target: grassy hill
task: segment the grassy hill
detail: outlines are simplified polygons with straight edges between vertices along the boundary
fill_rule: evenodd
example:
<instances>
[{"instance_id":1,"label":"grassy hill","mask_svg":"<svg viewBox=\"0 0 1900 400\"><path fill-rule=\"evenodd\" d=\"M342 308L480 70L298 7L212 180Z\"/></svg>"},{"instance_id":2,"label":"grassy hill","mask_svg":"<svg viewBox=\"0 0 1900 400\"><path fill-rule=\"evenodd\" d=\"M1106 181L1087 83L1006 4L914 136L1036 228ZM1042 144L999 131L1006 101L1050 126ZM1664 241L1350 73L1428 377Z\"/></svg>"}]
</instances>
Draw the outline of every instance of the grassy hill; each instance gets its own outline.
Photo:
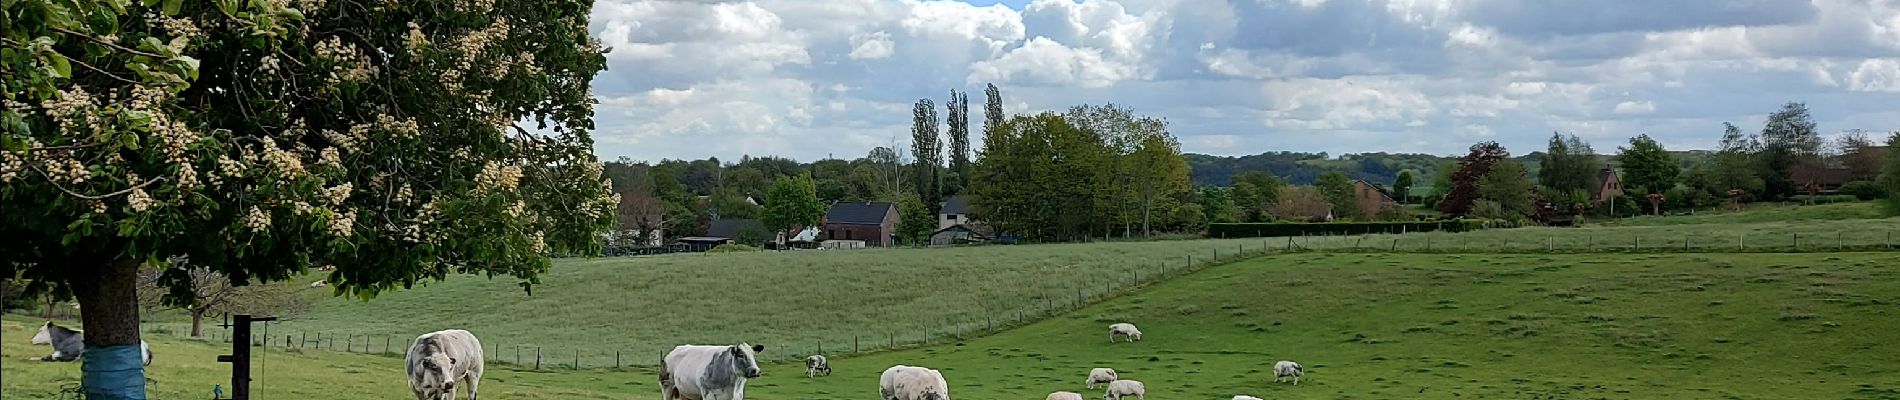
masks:
<instances>
[{"instance_id":1,"label":"grassy hill","mask_svg":"<svg viewBox=\"0 0 1900 400\"><path fill-rule=\"evenodd\" d=\"M1308 254L1263 257L1204 270L1062 316L983 337L906 350L855 355L833 352L836 375L806 380L795 362L773 364L747 388L753 399L873 398L877 373L894 363L941 368L956 399L1036 398L1056 389L1100 395L1082 388L1081 379L1090 367L1114 367L1126 378L1145 381L1154 398L1226 398L1238 394L1287 399L1474 398L1890 398L1900 395L1900 374L1884 347L1900 338L1891 304L1900 301L1900 256L1893 253L1778 254L1624 254L1504 255L1450 254ZM270 354L260 394L314 400L405 397L399 358L314 352ZM492 397L515 399L589 398L644 399L658 391L649 370L526 372L497 369L484 384ZM219 351L207 344L160 337L154 374L162 398L197 396L223 380L222 365L208 361ZM24 322L5 321L4 391L36 399L77 377L75 365L22 362L20 358L43 350L24 346ZM1270 364L1285 358L1306 364L1308 377L1301 386L1270 385ZM1123 320L1141 325L1145 342L1106 344L1105 325Z\"/></svg>"},{"instance_id":2,"label":"grassy hill","mask_svg":"<svg viewBox=\"0 0 1900 400\"><path fill-rule=\"evenodd\" d=\"M422 333L449 328L468 328L489 343L528 350L543 346L570 364L573 351L581 350L583 366L612 365L615 351L623 351L625 364L657 364L657 353L681 342L719 342L749 340L777 347L851 347L855 339L864 348L903 344L1014 321L1020 314L1026 321L1075 301L1078 295L1094 299L1107 290L1121 290L1139 275L1143 281L1153 280L1164 262L1175 272L1191 257L1202 263L1217 252L1229 257L1243 245L1259 252L1259 240L1196 240L949 248L697 254L559 261L529 296L510 281L461 276L410 290L388 293L367 302L346 298L321 298L309 313L272 327L281 342L283 334L336 336L341 347L353 336L370 335L375 350L387 336L399 343Z\"/></svg>"}]
</instances>

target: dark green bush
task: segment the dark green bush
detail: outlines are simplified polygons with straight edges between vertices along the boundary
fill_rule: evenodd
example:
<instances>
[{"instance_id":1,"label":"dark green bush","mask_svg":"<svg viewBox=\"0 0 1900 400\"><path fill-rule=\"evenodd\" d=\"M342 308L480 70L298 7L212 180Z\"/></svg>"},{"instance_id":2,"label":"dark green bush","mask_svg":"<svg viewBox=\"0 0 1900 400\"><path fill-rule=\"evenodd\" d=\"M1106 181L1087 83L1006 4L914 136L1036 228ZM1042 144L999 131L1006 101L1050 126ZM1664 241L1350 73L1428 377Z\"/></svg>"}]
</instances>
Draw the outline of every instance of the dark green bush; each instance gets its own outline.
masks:
<instances>
[{"instance_id":1,"label":"dark green bush","mask_svg":"<svg viewBox=\"0 0 1900 400\"><path fill-rule=\"evenodd\" d=\"M1872 200L1886 197L1887 191L1874 182L1866 181L1856 181L1847 183L1840 188L1839 192L1846 195L1851 195L1861 200Z\"/></svg>"},{"instance_id":2,"label":"dark green bush","mask_svg":"<svg viewBox=\"0 0 1900 400\"><path fill-rule=\"evenodd\" d=\"M1325 223L1223 223L1209 224L1207 236L1221 238L1260 237L1272 237L1314 235L1346 235L1434 231L1463 232L1486 228L1485 221L1473 220L1454 220L1452 221L1420 222L1347 222Z\"/></svg>"},{"instance_id":3,"label":"dark green bush","mask_svg":"<svg viewBox=\"0 0 1900 400\"><path fill-rule=\"evenodd\" d=\"M1806 195L1795 195L1789 197L1789 201L1800 204L1822 204L1845 203L1861 201L1861 199L1854 195L1840 194L1838 195L1818 195L1814 196Z\"/></svg>"}]
</instances>

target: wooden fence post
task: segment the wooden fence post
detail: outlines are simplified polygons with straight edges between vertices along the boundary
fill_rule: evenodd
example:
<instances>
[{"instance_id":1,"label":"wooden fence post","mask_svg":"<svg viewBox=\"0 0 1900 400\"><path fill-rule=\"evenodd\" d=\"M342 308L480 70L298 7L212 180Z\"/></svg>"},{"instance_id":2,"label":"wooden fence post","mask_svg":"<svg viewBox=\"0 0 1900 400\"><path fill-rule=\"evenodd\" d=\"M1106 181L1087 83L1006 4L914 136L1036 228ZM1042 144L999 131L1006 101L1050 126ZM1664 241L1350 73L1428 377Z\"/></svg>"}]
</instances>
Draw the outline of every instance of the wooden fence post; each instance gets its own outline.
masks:
<instances>
[{"instance_id":1,"label":"wooden fence post","mask_svg":"<svg viewBox=\"0 0 1900 400\"><path fill-rule=\"evenodd\" d=\"M1794 250L1798 251L1800 250L1799 241L1799 233L1793 233L1793 246Z\"/></svg>"},{"instance_id":2,"label":"wooden fence post","mask_svg":"<svg viewBox=\"0 0 1900 400\"><path fill-rule=\"evenodd\" d=\"M534 369L538 371L541 367L542 361L541 352L541 348L537 346L535 349L535 360Z\"/></svg>"},{"instance_id":3,"label":"wooden fence post","mask_svg":"<svg viewBox=\"0 0 1900 400\"><path fill-rule=\"evenodd\" d=\"M520 345L516 344L514 347L514 364L518 366L522 364L520 356Z\"/></svg>"},{"instance_id":4,"label":"wooden fence post","mask_svg":"<svg viewBox=\"0 0 1900 400\"><path fill-rule=\"evenodd\" d=\"M1844 233L1837 231L1837 250L1844 250Z\"/></svg>"},{"instance_id":5,"label":"wooden fence post","mask_svg":"<svg viewBox=\"0 0 1900 400\"><path fill-rule=\"evenodd\" d=\"M614 368L619 369L622 365L621 356L621 352L617 349L615 352L615 361Z\"/></svg>"},{"instance_id":6,"label":"wooden fence post","mask_svg":"<svg viewBox=\"0 0 1900 400\"><path fill-rule=\"evenodd\" d=\"M857 353L860 352L859 341L859 337L856 335L854 335L853 344L853 353Z\"/></svg>"},{"instance_id":7,"label":"wooden fence post","mask_svg":"<svg viewBox=\"0 0 1900 400\"><path fill-rule=\"evenodd\" d=\"M1547 252L1554 252L1554 236L1547 236Z\"/></svg>"},{"instance_id":8,"label":"wooden fence post","mask_svg":"<svg viewBox=\"0 0 1900 400\"><path fill-rule=\"evenodd\" d=\"M580 351L576 349L575 353L574 362L571 369L578 370L579 366L579 362L580 356L579 358Z\"/></svg>"},{"instance_id":9,"label":"wooden fence post","mask_svg":"<svg viewBox=\"0 0 1900 400\"><path fill-rule=\"evenodd\" d=\"M1685 252L1689 251L1691 247L1690 243L1690 236L1687 234L1685 234L1684 241L1684 245L1683 249Z\"/></svg>"}]
</instances>

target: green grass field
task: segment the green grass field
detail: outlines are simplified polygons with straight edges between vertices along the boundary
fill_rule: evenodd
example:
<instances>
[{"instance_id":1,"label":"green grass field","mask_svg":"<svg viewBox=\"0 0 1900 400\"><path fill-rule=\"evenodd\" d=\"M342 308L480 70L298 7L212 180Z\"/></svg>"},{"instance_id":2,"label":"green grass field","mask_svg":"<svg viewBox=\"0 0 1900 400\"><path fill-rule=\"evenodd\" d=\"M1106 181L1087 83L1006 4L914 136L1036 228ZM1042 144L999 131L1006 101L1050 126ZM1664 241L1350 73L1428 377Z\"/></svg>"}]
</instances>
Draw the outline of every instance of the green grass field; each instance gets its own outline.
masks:
<instances>
[{"instance_id":1,"label":"green grass field","mask_svg":"<svg viewBox=\"0 0 1900 400\"><path fill-rule=\"evenodd\" d=\"M529 297L510 280L462 276L410 290L387 293L368 302L347 298L324 298L309 313L271 327L279 342L284 334L336 335L338 347L348 346L352 336L370 335L371 351L380 351L385 338L394 338L395 347L422 333L449 328L467 328L489 343L502 345L506 361L514 361L514 345L524 346L523 363L531 364L534 347L548 349L548 364L572 364L577 349L584 367L613 366L614 351L622 351L624 364L656 365L658 353L680 342L719 342L750 340L777 347L793 346L811 353L822 343L828 348L884 347L894 339L899 345L1014 321L1020 313L1027 321L1048 313L1050 306L1074 303L1079 289L1085 300L1127 287L1139 273L1142 281L1153 281L1163 262L1174 272L1191 256L1200 264L1218 252L1229 259L1245 245L1251 253L1261 250L1257 240L1197 240L913 249L696 254L559 261ZM185 332L172 322L167 330Z\"/></svg>"},{"instance_id":2,"label":"green grass field","mask_svg":"<svg viewBox=\"0 0 1900 400\"><path fill-rule=\"evenodd\" d=\"M1884 347L1900 338L1893 307L1900 297L1900 253L1775 254L1573 254L1539 255L1417 254L1306 254L1263 257L1202 270L1055 318L969 340L854 356L833 351L835 376L807 380L796 363L775 363L747 388L753 399L874 398L877 373L895 363L943 369L955 399L1036 398L1058 389L1085 392L1080 381L1088 368L1106 366L1148 384L1149 394L1161 399L1226 398L1238 394L1290 399L1477 398L1893 398L1900 395L1900 369ZM311 351L269 354L258 393L279 398L344 399L406 397L399 358ZM657 390L650 371L597 369L567 372L494 371L485 386L493 399L593 398L652 398ZM161 338L155 343L160 360L152 369L161 394L195 395L224 380L223 365L208 361L221 351L201 342ZM25 345L24 321L5 321L5 391L37 398L77 378L76 365L23 362L44 349ZM1272 361L1292 359L1308 366L1308 378L1298 387L1269 384ZM1105 325L1123 320L1141 325L1145 342L1106 344Z\"/></svg>"},{"instance_id":3,"label":"green grass field","mask_svg":"<svg viewBox=\"0 0 1900 400\"><path fill-rule=\"evenodd\" d=\"M1753 223L1803 221L1828 221L1882 218L1886 215L1879 202L1856 202L1806 206L1782 203L1761 203L1750 205L1741 211L1733 212L1724 210L1713 212L1705 212L1694 215L1646 216L1609 220L1602 224L1609 226L1642 226Z\"/></svg>"}]
</instances>

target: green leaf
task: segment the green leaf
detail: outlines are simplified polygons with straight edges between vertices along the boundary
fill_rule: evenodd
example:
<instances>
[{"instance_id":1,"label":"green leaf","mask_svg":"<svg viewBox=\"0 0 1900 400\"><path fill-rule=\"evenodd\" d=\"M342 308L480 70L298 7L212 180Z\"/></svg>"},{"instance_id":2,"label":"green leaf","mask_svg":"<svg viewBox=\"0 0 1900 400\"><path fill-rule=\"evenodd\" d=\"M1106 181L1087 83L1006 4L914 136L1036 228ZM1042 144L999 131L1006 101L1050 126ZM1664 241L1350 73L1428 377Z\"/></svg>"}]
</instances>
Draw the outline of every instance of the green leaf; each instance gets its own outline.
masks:
<instances>
[{"instance_id":1,"label":"green leaf","mask_svg":"<svg viewBox=\"0 0 1900 400\"><path fill-rule=\"evenodd\" d=\"M167 16L175 16L180 14L183 3L183 0L164 0L163 11Z\"/></svg>"},{"instance_id":2,"label":"green leaf","mask_svg":"<svg viewBox=\"0 0 1900 400\"><path fill-rule=\"evenodd\" d=\"M217 5L224 13L231 14L236 14L238 5L236 0L218 0Z\"/></svg>"},{"instance_id":3,"label":"green leaf","mask_svg":"<svg viewBox=\"0 0 1900 400\"><path fill-rule=\"evenodd\" d=\"M64 78L71 78L71 67L66 57L57 53L48 53L48 58L57 77Z\"/></svg>"},{"instance_id":4,"label":"green leaf","mask_svg":"<svg viewBox=\"0 0 1900 400\"><path fill-rule=\"evenodd\" d=\"M130 133L120 135L119 140L121 146L127 149L135 150L139 149L138 135Z\"/></svg>"},{"instance_id":5,"label":"green leaf","mask_svg":"<svg viewBox=\"0 0 1900 400\"><path fill-rule=\"evenodd\" d=\"M200 61L194 57L186 56L179 56L172 59L171 62L178 64L181 71L189 80L196 80L199 75L199 69Z\"/></svg>"},{"instance_id":6,"label":"green leaf","mask_svg":"<svg viewBox=\"0 0 1900 400\"><path fill-rule=\"evenodd\" d=\"M305 16L303 12L294 8L287 8L278 14L291 21L301 21L305 19Z\"/></svg>"}]
</instances>

